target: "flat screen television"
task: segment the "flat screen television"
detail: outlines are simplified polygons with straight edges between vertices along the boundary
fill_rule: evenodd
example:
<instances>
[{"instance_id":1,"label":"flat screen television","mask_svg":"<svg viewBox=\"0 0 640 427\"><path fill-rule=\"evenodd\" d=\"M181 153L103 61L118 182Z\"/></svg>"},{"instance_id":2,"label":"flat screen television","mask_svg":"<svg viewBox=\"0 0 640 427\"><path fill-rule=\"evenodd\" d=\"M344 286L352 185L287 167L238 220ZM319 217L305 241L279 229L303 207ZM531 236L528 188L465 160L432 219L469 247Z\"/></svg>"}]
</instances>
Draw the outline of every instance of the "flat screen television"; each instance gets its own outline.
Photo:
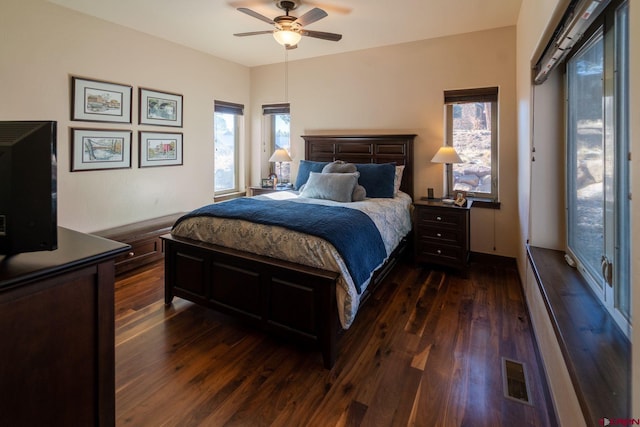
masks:
<instances>
[{"instance_id":1,"label":"flat screen television","mask_svg":"<svg viewBox=\"0 0 640 427\"><path fill-rule=\"evenodd\" d=\"M26 252L31 252L57 249L57 172L56 153L57 121L0 121L0 255L11 255Z\"/></svg>"}]
</instances>

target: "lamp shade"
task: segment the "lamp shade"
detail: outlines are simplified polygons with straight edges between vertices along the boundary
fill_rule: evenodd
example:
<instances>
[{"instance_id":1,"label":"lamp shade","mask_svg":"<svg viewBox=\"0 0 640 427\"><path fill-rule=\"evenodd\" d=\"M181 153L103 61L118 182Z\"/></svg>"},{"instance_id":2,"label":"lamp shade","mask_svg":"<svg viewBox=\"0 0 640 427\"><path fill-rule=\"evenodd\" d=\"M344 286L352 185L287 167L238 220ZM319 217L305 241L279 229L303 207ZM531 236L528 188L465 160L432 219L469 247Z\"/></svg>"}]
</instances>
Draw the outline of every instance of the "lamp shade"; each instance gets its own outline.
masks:
<instances>
[{"instance_id":1,"label":"lamp shade","mask_svg":"<svg viewBox=\"0 0 640 427\"><path fill-rule=\"evenodd\" d=\"M291 162L292 160L287 151L286 150L281 148L282 149L277 149L272 155L269 160L269 162Z\"/></svg>"},{"instance_id":2,"label":"lamp shade","mask_svg":"<svg viewBox=\"0 0 640 427\"><path fill-rule=\"evenodd\" d=\"M451 146L443 146L439 148L439 149L430 162L437 163L443 163L448 164L459 163L463 163L463 162L457 153L455 149Z\"/></svg>"},{"instance_id":3,"label":"lamp shade","mask_svg":"<svg viewBox=\"0 0 640 427\"><path fill-rule=\"evenodd\" d=\"M278 30L273 32L273 36L278 43L284 46L295 46L300 41L302 36L299 32L287 30Z\"/></svg>"}]
</instances>

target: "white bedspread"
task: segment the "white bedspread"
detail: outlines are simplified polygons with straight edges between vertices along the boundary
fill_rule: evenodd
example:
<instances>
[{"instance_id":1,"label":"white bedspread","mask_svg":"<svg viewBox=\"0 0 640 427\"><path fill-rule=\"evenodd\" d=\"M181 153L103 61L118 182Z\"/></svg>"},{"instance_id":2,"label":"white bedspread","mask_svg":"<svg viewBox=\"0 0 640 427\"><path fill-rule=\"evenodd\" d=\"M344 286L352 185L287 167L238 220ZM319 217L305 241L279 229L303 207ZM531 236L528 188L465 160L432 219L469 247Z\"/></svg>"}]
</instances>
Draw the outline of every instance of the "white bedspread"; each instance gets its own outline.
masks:
<instances>
[{"instance_id":1,"label":"white bedspread","mask_svg":"<svg viewBox=\"0 0 640 427\"><path fill-rule=\"evenodd\" d=\"M290 261L300 264L341 273L336 291L339 315L342 326L345 330L351 325L357 312L360 300L352 279L341 256L331 244L320 238L280 227L253 223L244 220L204 217L196 217L184 220L172 231L173 235L211 243L261 255ZM299 197L297 193L290 191L280 191L254 197L288 200L297 202L346 207L360 210L370 217L380 232L388 257L411 229L411 197L401 192L393 199L380 198L368 199L360 202L344 203ZM363 292L368 285L368 281L362 287Z\"/></svg>"}]
</instances>

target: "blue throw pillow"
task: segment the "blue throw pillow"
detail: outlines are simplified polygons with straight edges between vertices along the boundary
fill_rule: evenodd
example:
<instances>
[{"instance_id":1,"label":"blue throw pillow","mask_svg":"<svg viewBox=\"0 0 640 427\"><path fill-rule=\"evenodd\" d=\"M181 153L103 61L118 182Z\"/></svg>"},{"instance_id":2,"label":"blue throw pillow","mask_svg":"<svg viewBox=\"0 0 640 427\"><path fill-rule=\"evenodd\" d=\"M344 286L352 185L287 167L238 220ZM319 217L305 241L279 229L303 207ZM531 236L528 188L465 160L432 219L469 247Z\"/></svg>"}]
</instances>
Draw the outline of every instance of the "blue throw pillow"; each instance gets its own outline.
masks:
<instances>
[{"instance_id":1,"label":"blue throw pillow","mask_svg":"<svg viewBox=\"0 0 640 427\"><path fill-rule=\"evenodd\" d=\"M385 163L383 164L356 164L357 169L360 173L359 184L365 188L367 197L372 198L394 198L394 187L396 168L396 163Z\"/></svg>"},{"instance_id":2,"label":"blue throw pillow","mask_svg":"<svg viewBox=\"0 0 640 427\"><path fill-rule=\"evenodd\" d=\"M295 187L298 190L306 183L309 177L310 172L316 172L321 173L323 168L331 162L320 162L316 161L300 160L298 172L296 180Z\"/></svg>"}]
</instances>

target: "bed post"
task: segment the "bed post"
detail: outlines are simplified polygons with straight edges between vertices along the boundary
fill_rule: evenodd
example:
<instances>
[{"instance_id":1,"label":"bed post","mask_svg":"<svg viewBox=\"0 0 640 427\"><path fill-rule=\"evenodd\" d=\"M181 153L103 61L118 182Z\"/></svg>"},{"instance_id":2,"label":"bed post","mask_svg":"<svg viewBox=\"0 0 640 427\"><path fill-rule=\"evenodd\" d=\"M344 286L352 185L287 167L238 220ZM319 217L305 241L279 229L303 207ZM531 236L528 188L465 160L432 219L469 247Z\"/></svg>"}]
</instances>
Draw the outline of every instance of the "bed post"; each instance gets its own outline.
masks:
<instances>
[{"instance_id":1,"label":"bed post","mask_svg":"<svg viewBox=\"0 0 640 427\"><path fill-rule=\"evenodd\" d=\"M171 234L166 235L162 236L165 254L164 260L165 270L164 285L165 289L164 295L165 305L167 306L171 304L173 299L173 293L172 289L174 284L174 269L173 262L175 262L175 258L169 254L172 250L171 240L170 242Z\"/></svg>"}]
</instances>

